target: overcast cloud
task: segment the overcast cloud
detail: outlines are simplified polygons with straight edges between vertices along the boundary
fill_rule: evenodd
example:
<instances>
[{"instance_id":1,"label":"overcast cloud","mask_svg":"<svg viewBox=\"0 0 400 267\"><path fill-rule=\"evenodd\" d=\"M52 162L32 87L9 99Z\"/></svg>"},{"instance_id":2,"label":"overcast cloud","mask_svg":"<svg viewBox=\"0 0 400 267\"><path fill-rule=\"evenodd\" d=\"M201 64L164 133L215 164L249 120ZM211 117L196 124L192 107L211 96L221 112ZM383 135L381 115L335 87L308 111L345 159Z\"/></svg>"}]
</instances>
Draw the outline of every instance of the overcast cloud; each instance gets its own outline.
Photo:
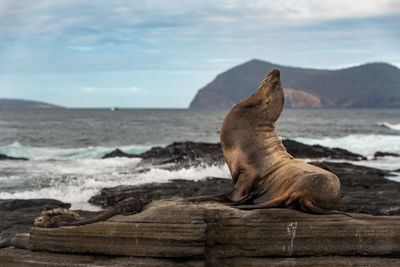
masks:
<instances>
[{"instance_id":1,"label":"overcast cloud","mask_svg":"<svg viewBox=\"0 0 400 267\"><path fill-rule=\"evenodd\" d=\"M400 1L345 0L325 1L307 0L243 1L234 0L212 1L84 1L72 0L22 1L2 0L0 6L0 97L43 100L72 107L90 106L95 107L119 106L132 107L186 107L198 89L208 83L219 73L233 66L254 58L292 66L338 68L374 61L383 61L400 66Z\"/></svg>"}]
</instances>

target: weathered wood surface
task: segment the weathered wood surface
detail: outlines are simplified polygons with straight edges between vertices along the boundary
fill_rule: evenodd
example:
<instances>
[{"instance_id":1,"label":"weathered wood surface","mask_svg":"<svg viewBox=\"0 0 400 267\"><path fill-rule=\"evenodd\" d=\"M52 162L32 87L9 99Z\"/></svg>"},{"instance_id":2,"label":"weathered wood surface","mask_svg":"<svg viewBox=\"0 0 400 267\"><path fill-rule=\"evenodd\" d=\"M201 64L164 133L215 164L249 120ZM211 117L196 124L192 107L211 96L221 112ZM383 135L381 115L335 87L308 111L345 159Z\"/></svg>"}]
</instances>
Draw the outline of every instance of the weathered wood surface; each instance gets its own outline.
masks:
<instances>
[{"instance_id":1,"label":"weathered wood surface","mask_svg":"<svg viewBox=\"0 0 400 267\"><path fill-rule=\"evenodd\" d=\"M105 222L75 227L63 227L55 229L33 228L27 242L32 250L63 253L100 254L109 257L125 256L139 258L168 259L172 261L180 260L214 266L227 265L254 265L275 264L279 266L316 265L324 265L336 264L373 265L379 261L386 266L400 264L400 218L395 216L373 216L362 214L353 214L349 217L344 215L313 215L287 209L275 209L243 211L217 203L189 203L179 199L156 201L147 206L143 212L130 216L118 215ZM0 260L4 260L4 249L0 254ZM19 254L17 249L14 254Z\"/></svg>"}]
</instances>

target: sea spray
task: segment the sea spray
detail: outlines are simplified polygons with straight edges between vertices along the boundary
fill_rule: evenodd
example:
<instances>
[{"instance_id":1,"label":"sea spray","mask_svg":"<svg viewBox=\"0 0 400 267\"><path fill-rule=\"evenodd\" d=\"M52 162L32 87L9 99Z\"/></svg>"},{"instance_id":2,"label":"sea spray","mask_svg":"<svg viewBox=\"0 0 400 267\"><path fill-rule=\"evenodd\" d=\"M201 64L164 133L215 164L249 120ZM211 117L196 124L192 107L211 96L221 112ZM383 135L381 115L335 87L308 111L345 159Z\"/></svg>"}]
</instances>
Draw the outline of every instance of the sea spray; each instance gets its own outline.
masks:
<instances>
[{"instance_id":1,"label":"sea spray","mask_svg":"<svg viewBox=\"0 0 400 267\"><path fill-rule=\"evenodd\" d=\"M123 185L137 185L156 182L167 182L173 179L184 179L196 181L210 176L230 178L229 170L226 165L221 166L195 167L173 171L159 168L152 168L148 171L144 172L135 172L137 165L141 159L135 158L112 158L108 159L90 159L56 160L49 161L43 160L33 160L29 162L6 161L0 168L0 198L13 199L48 198L52 198L71 203L73 209L80 209L95 210L99 208L89 205L87 202L91 197L100 192L101 188ZM8 170L8 175L2 177L1 173L5 170Z\"/></svg>"}]
</instances>

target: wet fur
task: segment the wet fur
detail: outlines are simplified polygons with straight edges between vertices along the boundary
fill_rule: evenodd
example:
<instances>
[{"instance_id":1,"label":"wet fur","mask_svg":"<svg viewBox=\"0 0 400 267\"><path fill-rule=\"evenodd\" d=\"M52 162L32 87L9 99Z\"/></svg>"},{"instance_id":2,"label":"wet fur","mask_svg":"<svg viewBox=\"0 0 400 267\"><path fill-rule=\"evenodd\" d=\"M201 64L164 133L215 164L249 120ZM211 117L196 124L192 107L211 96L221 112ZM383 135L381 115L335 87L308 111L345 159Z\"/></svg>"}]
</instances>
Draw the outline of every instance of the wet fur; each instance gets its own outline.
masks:
<instances>
[{"instance_id":1,"label":"wet fur","mask_svg":"<svg viewBox=\"0 0 400 267\"><path fill-rule=\"evenodd\" d=\"M258 91L234 107L226 117L222 125L220 138L225 159L231 173L234 187L230 193L218 196L191 197L188 201L204 201L211 200L223 202L241 209L253 209L282 207L295 209L314 214L343 214L337 210L341 194L339 180L336 175L317 167L297 160L287 153L275 130L275 124L281 113L285 102L280 80L280 74L278 70L272 70L264 80Z\"/></svg>"}]
</instances>

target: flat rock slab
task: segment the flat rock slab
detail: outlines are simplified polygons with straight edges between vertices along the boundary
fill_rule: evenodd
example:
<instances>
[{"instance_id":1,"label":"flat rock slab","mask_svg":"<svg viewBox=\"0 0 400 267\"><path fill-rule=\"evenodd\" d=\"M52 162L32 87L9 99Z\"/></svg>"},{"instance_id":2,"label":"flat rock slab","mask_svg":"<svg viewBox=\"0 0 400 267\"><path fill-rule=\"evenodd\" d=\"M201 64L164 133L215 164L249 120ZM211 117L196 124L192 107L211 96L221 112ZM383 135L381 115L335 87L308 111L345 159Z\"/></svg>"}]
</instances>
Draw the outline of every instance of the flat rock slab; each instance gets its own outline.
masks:
<instances>
[{"instance_id":1,"label":"flat rock slab","mask_svg":"<svg viewBox=\"0 0 400 267\"><path fill-rule=\"evenodd\" d=\"M218 261L211 263L201 259L175 259L138 257L89 255L69 254L55 253L32 251L11 247L0 250L0 255L1 263L8 267L19 266L114 266L136 266L171 267L179 266L192 267L215 266L311 266L309 267L321 266L399 266L400 260L395 258L383 257L355 257L333 256L299 257L301 258L242 258L220 259Z\"/></svg>"},{"instance_id":2,"label":"flat rock slab","mask_svg":"<svg viewBox=\"0 0 400 267\"><path fill-rule=\"evenodd\" d=\"M204 261L197 259L190 259L184 260L152 258L133 257L113 256L89 255L68 254L44 252L33 251L15 248L16 247L11 247L0 250L0 266L8 266L6 267L21 266L69 266L144 266L167 267L183 266L188 267L197 267L204 266Z\"/></svg>"},{"instance_id":3,"label":"flat rock slab","mask_svg":"<svg viewBox=\"0 0 400 267\"><path fill-rule=\"evenodd\" d=\"M378 258L387 265L400 264L400 217L395 216L373 216L353 213L350 217L343 215L312 215L288 209L271 209L247 211L238 210L219 203L210 202L202 203L189 203L181 199L172 199L168 200L155 201L147 206L143 212L130 216L118 215L105 222L75 227L63 227L54 229L44 228L31 228L28 248L38 251L106 255L110 257L123 256L146 258L178 260L193 260L216 266L221 264L234 265L241 262L247 265L268 264L297 264L304 265L308 262L314 262L318 258L327 264L373 264ZM0 254L0 260L5 257Z\"/></svg>"}]
</instances>

